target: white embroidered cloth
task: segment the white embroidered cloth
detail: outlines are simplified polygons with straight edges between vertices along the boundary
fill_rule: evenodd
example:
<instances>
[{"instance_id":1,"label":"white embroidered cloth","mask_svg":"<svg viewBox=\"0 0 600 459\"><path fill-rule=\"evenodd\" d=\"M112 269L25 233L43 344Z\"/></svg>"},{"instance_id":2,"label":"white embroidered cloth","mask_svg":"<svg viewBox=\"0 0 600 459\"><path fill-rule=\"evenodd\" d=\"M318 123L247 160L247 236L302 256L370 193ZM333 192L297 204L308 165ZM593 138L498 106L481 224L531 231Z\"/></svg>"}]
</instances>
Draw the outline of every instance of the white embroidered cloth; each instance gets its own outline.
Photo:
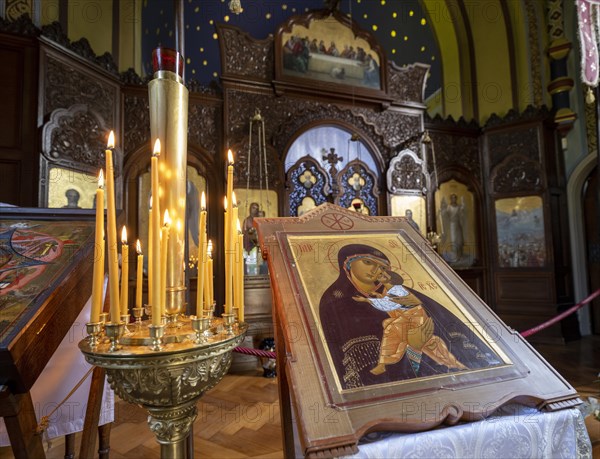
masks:
<instances>
[{"instance_id":1,"label":"white embroidered cloth","mask_svg":"<svg viewBox=\"0 0 600 459\"><path fill-rule=\"evenodd\" d=\"M91 302L90 298L56 350L30 391L38 421L44 416L49 415L88 371L91 366L87 363L78 347L78 342L87 336L85 324L89 321ZM48 438L53 438L75 432L82 431L89 394L91 379L91 373L82 385L50 417L47 432ZM99 426L114 421L114 393L105 381ZM0 446L6 446L10 444L4 421L0 417Z\"/></svg>"},{"instance_id":2,"label":"white embroidered cloth","mask_svg":"<svg viewBox=\"0 0 600 459\"><path fill-rule=\"evenodd\" d=\"M451 427L442 427L431 431L409 434L394 433L382 439L369 443L359 445L359 452L346 458L494 458L558 458L570 459L577 458L586 459L592 457L592 448L582 413L576 408L547 413L522 405L510 404L501 408L488 418L481 421L461 424Z\"/></svg>"}]
</instances>

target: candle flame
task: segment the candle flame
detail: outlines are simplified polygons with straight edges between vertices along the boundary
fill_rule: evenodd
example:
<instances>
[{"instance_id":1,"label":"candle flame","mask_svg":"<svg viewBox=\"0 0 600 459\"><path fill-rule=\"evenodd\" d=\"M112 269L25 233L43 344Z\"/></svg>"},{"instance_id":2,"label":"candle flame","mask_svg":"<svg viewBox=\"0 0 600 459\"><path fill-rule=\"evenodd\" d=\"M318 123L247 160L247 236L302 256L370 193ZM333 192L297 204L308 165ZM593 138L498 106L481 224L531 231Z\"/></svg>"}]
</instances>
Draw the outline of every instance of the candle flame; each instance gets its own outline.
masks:
<instances>
[{"instance_id":1,"label":"candle flame","mask_svg":"<svg viewBox=\"0 0 600 459\"><path fill-rule=\"evenodd\" d=\"M228 165L233 165L234 163L233 154L230 148L228 151Z\"/></svg>"},{"instance_id":2,"label":"candle flame","mask_svg":"<svg viewBox=\"0 0 600 459\"><path fill-rule=\"evenodd\" d=\"M171 222L171 219L169 215L168 209L166 209L164 214L164 218L163 220L164 226L170 226Z\"/></svg>"},{"instance_id":3,"label":"candle flame","mask_svg":"<svg viewBox=\"0 0 600 459\"><path fill-rule=\"evenodd\" d=\"M111 130L108 137L107 148L112 149L114 148L115 144L115 138L114 131Z\"/></svg>"},{"instance_id":4,"label":"candle flame","mask_svg":"<svg viewBox=\"0 0 600 459\"><path fill-rule=\"evenodd\" d=\"M236 196L234 191L232 191L232 207L237 207L237 201Z\"/></svg>"},{"instance_id":5,"label":"candle flame","mask_svg":"<svg viewBox=\"0 0 600 459\"><path fill-rule=\"evenodd\" d=\"M127 235L126 226L123 226L122 232L122 236L121 238L122 244L127 244Z\"/></svg>"},{"instance_id":6,"label":"candle flame","mask_svg":"<svg viewBox=\"0 0 600 459\"><path fill-rule=\"evenodd\" d=\"M204 211L206 210L206 198L204 190L201 195L201 202L200 207L201 205L201 210Z\"/></svg>"},{"instance_id":7,"label":"candle flame","mask_svg":"<svg viewBox=\"0 0 600 459\"><path fill-rule=\"evenodd\" d=\"M161 151L161 143L159 138L157 138L154 145L153 155L155 156L159 156Z\"/></svg>"},{"instance_id":8,"label":"candle flame","mask_svg":"<svg viewBox=\"0 0 600 459\"><path fill-rule=\"evenodd\" d=\"M103 188L104 186L104 176L103 171L101 168L98 175L98 188Z\"/></svg>"},{"instance_id":9,"label":"candle flame","mask_svg":"<svg viewBox=\"0 0 600 459\"><path fill-rule=\"evenodd\" d=\"M237 220L237 230L240 235L242 232L241 226L239 218Z\"/></svg>"},{"instance_id":10,"label":"candle flame","mask_svg":"<svg viewBox=\"0 0 600 459\"><path fill-rule=\"evenodd\" d=\"M142 255L142 253L141 244L139 239L137 239L136 244L136 251L138 255Z\"/></svg>"},{"instance_id":11,"label":"candle flame","mask_svg":"<svg viewBox=\"0 0 600 459\"><path fill-rule=\"evenodd\" d=\"M224 208L226 212L228 209L228 203L226 195L224 198Z\"/></svg>"},{"instance_id":12,"label":"candle flame","mask_svg":"<svg viewBox=\"0 0 600 459\"><path fill-rule=\"evenodd\" d=\"M209 239L207 246L207 253L209 257L213 257L212 256L213 245L212 240Z\"/></svg>"},{"instance_id":13,"label":"candle flame","mask_svg":"<svg viewBox=\"0 0 600 459\"><path fill-rule=\"evenodd\" d=\"M151 211L152 207L152 196L150 196L149 203L149 208Z\"/></svg>"}]
</instances>

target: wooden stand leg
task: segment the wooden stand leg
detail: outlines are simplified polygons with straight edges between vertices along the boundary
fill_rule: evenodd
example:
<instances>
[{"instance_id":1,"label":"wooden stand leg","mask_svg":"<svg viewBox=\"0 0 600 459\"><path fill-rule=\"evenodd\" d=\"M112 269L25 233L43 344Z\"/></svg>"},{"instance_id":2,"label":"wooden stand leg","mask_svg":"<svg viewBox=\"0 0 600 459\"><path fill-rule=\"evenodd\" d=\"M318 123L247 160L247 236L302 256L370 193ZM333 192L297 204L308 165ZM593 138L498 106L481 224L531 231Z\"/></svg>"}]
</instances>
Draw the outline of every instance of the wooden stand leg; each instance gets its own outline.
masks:
<instances>
[{"instance_id":1,"label":"wooden stand leg","mask_svg":"<svg viewBox=\"0 0 600 459\"><path fill-rule=\"evenodd\" d=\"M30 392L23 394L11 394L7 386L0 386L0 414L4 419L6 427L13 453L16 459L36 459L45 458L45 454L43 446L41 434L36 433L37 421Z\"/></svg>"},{"instance_id":2,"label":"wooden stand leg","mask_svg":"<svg viewBox=\"0 0 600 459\"><path fill-rule=\"evenodd\" d=\"M112 423L108 423L98 427L99 439L99 444L98 453L99 459L109 459L110 445L110 434Z\"/></svg>"},{"instance_id":3,"label":"wooden stand leg","mask_svg":"<svg viewBox=\"0 0 600 459\"><path fill-rule=\"evenodd\" d=\"M102 395L104 390L105 370L99 367L95 367L92 374L92 379L84 423L79 457L84 458L91 458L96 456L95 448L98 432L98 426L102 402ZM109 438L104 438L105 444L101 449L109 450ZM108 434L111 432L109 427Z\"/></svg>"},{"instance_id":4,"label":"wooden stand leg","mask_svg":"<svg viewBox=\"0 0 600 459\"><path fill-rule=\"evenodd\" d=\"M295 456L295 447L293 430L292 425L292 409L290 399L290 394L286 371L286 353L283 333L280 328L280 324L274 307L273 309L273 317L274 323L276 348L278 388L279 393L280 411L281 424L284 456L287 459L293 459Z\"/></svg>"},{"instance_id":5,"label":"wooden stand leg","mask_svg":"<svg viewBox=\"0 0 600 459\"><path fill-rule=\"evenodd\" d=\"M75 457L75 442L76 438L75 433L73 433L65 435L65 450L64 459L74 459Z\"/></svg>"}]
</instances>

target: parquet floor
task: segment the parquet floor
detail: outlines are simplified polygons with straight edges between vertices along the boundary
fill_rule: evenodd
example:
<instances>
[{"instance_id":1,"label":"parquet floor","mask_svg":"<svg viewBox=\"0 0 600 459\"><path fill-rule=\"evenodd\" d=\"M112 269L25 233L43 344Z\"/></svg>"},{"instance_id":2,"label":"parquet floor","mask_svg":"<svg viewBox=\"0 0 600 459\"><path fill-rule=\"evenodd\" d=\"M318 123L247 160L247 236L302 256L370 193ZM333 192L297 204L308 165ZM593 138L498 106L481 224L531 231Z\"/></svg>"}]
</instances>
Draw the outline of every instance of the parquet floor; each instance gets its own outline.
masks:
<instances>
[{"instance_id":1,"label":"parquet floor","mask_svg":"<svg viewBox=\"0 0 600 459\"><path fill-rule=\"evenodd\" d=\"M198 405L198 416L194 425L194 447L196 459L279 458L283 456L280 426L277 381L261 377L262 372L257 370L255 374L229 374L214 388L203 396ZM598 375L600 368L600 336L591 336L563 345L539 345L534 347L584 396L600 396L600 386ZM160 449L146 422L147 414L140 408L118 400L115 407L115 421L111 433L111 459L159 459ZM593 457L600 458L600 421L587 422L591 437L596 440ZM56 439L47 453L47 459L62 459L64 455L64 439ZM13 457L9 448L0 448L0 459L7 459ZM76 448L78 452L80 435L78 433Z\"/></svg>"}]
</instances>

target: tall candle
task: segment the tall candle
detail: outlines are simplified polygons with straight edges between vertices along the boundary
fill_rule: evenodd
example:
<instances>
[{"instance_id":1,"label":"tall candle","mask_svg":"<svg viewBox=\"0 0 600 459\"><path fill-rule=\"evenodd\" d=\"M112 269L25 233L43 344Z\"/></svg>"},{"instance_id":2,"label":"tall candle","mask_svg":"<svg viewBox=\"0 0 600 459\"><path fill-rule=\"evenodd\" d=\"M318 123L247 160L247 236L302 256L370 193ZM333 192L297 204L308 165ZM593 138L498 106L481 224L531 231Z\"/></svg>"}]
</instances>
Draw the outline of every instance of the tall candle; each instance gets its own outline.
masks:
<instances>
[{"instance_id":1,"label":"tall candle","mask_svg":"<svg viewBox=\"0 0 600 459\"><path fill-rule=\"evenodd\" d=\"M235 242L234 246L233 280L233 304L235 307L239 307L240 301L240 294L241 292L239 286L241 282L240 278L239 263L240 254L239 241L239 236L241 232L241 228L240 223L238 218L236 221Z\"/></svg>"},{"instance_id":2,"label":"tall candle","mask_svg":"<svg viewBox=\"0 0 600 459\"><path fill-rule=\"evenodd\" d=\"M90 323L97 323L100 319L100 314L102 307L102 297L104 273L104 256L103 258L104 247L104 177L101 169L98 178L98 187L96 191L96 205L95 234L93 274L92 299L92 303L90 319Z\"/></svg>"},{"instance_id":3,"label":"tall candle","mask_svg":"<svg viewBox=\"0 0 600 459\"><path fill-rule=\"evenodd\" d=\"M160 282L161 314L165 314L166 298L166 287L168 246L169 232L171 221L169 215L168 208L164 213L163 226L161 229L160 256Z\"/></svg>"},{"instance_id":4,"label":"tall candle","mask_svg":"<svg viewBox=\"0 0 600 459\"><path fill-rule=\"evenodd\" d=\"M238 296L238 301L235 306L238 307L238 320L243 323L244 319L244 269L243 246L243 234L239 220L237 221L238 231L238 241L237 246L238 250L237 255L237 269L238 277L237 286L239 291Z\"/></svg>"},{"instance_id":5,"label":"tall candle","mask_svg":"<svg viewBox=\"0 0 600 459\"><path fill-rule=\"evenodd\" d=\"M129 262L128 260L129 256L128 252L127 233L126 228L127 227L123 226L121 239L122 243L121 256L122 260L121 267L121 294L120 298L121 316L128 315L128 288L129 266Z\"/></svg>"},{"instance_id":6,"label":"tall candle","mask_svg":"<svg viewBox=\"0 0 600 459\"><path fill-rule=\"evenodd\" d=\"M149 284L152 294L152 326L159 326L161 323L161 313L160 266L160 233L159 194L159 180L158 157L160 154L160 142L158 138L155 143L153 155L151 159L151 181L153 201L151 228L152 234L152 259L148 261L152 262L152 273L153 277L151 285Z\"/></svg>"},{"instance_id":7,"label":"tall candle","mask_svg":"<svg viewBox=\"0 0 600 459\"><path fill-rule=\"evenodd\" d=\"M211 240L209 240L207 250L208 251L207 266L208 278L207 276L209 291L209 302L208 307L211 308L214 302L214 292L213 259L212 255L213 249L213 245Z\"/></svg>"},{"instance_id":8,"label":"tall candle","mask_svg":"<svg viewBox=\"0 0 600 459\"><path fill-rule=\"evenodd\" d=\"M142 308L142 301L143 279L143 254L141 248L141 244L138 238L136 242L137 261L136 290L136 295L135 308Z\"/></svg>"},{"instance_id":9,"label":"tall candle","mask_svg":"<svg viewBox=\"0 0 600 459\"><path fill-rule=\"evenodd\" d=\"M203 309L202 304L204 297L204 291L205 287L204 283L205 277L206 255L207 250L206 245L206 219L207 215L206 208L206 196L203 190L201 196L200 211L198 255L197 296L196 315L200 317Z\"/></svg>"},{"instance_id":10,"label":"tall candle","mask_svg":"<svg viewBox=\"0 0 600 459\"><path fill-rule=\"evenodd\" d=\"M224 312L228 314L231 313L233 299L232 296L232 257L230 257L232 245L230 243L231 241L230 236L233 231L230 218L232 214L230 207L232 201L226 196L225 201L226 210L225 215L225 236L224 240L225 250L225 299Z\"/></svg>"},{"instance_id":11,"label":"tall candle","mask_svg":"<svg viewBox=\"0 0 600 459\"><path fill-rule=\"evenodd\" d=\"M148 305L153 306L153 291L151 287L153 284L153 262L152 264L153 256L153 226L154 228L153 219L153 200L151 195L150 200L149 208L148 243L148 254L147 252L148 260Z\"/></svg>"},{"instance_id":12,"label":"tall candle","mask_svg":"<svg viewBox=\"0 0 600 459\"><path fill-rule=\"evenodd\" d=\"M107 176L106 185L107 211L107 227L108 249L108 265L109 281L110 303L110 320L114 325L120 322L119 290L118 269L118 253L116 229L116 211L115 194L114 177L113 152L115 143L113 130L109 135L107 147L105 152L106 158L106 172Z\"/></svg>"}]
</instances>

